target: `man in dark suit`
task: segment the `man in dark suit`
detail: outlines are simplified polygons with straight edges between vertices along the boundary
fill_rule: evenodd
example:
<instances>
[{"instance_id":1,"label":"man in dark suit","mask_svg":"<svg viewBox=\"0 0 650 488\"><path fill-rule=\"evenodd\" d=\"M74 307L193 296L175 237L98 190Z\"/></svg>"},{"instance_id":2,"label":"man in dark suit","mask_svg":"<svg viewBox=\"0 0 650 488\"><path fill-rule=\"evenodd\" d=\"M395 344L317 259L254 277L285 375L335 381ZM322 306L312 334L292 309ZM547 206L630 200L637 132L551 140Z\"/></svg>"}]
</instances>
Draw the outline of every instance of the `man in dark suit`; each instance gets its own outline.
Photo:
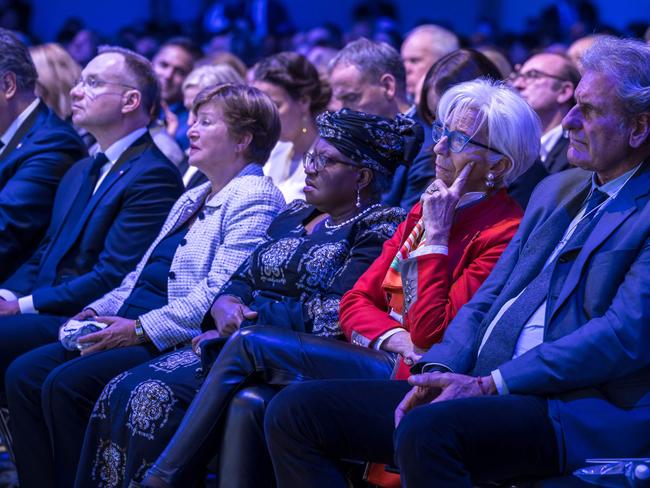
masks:
<instances>
[{"instance_id":1,"label":"man in dark suit","mask_svg":"<svg viewBox=\"0 0 650 488\"><path fill-rule=\"evenodd\" d=\"M425 141L430 141L430 129L417 116L406 100L406 78L405 69L399 54L394 48L385 43L378 43L362 38L345 46L330 63L330 82L332 89L332 101L329 108L335 110L344 107L389 118L393 118L400 113L406 113L414 118L422 127L425 132ZM417 202L435 174L428 145L424 143L419 153L409 167L403 166L399 167L394 176L390 189L382 198L384 203L409 210Z\"/></svg>"},{"instance_id":2,"label":"man in dark suit","mask_svg":"<svg viewBox=\"0 0 650 488\"><path fill-rule=\"evenodd\" d=\"M267 439L280 487L301 484L315 487L343 485L335 458L372 459L390 464L394 454L406 487L468 487L487 480L501 481L519 477L547 477L571 472L591 457L646 457L650 449L650 306L650 48L640 42L603 37L582 57L585 71L576 91L577 105L564 116L563 125L569 132L569 161L578 168L554 174L539 185L514 238L483 287L452 321L442 342L432 347L419 361L409 382L359 381L309 382L285 389L272 402L266 416Z\"/></svg>"},{"instance_id":3,"label":"man in dark suit","mask_svg":"<svg viewBox=\"0 0 650 488\"><path fill-rule=\"evenodd\" d=\"M575 104L574 92L580 80L580 74L574 64L568 57L554 53L541 53L533 56L525 62L521 69L511 75L510 82L535 111L540 118L542 127L540 158L530 169L509 186L509 193L525 208L536 185L545 177L571 167L567 158L568 138L564 132L561 123L563 118Z\"/></svg>"},{"instance_id":4,"label":"man in dark suit","mask_svg":"<svg viewBox=\"0 0 650 488\"><path fill-rule=\"evenodd\" d=\"M9 31L0 28L0 123L0 280L5 279L34 252L48 225L55 193L60 180L71 165L86 155L86 150L82 141L71 126L60 119L35 96L34 91L37 74L27 48Z\"/></svg>"},{"instance_id":5,"label":"man in dark suit","mask_svg":"<svg viewBox=\"0 0 650 488\"><path fill-rule=\"evenodd\" d=\"M71 90L73 121L96 137L101 151L93 157L81 160L70 169L60 183L53 206L51 222L45 237L32 257L1 285L4 300L0 300L0 373L17 356L37 346L57 340L58 327L65 319L118 285L126 274L132 270L155 237L173 204L182 192L182 183L178 171L153 144L146 128L158 102L159 86L149 62L135 53L118 48L106 48L85 67L80 82Z\"/></svg>"}]
</instances>

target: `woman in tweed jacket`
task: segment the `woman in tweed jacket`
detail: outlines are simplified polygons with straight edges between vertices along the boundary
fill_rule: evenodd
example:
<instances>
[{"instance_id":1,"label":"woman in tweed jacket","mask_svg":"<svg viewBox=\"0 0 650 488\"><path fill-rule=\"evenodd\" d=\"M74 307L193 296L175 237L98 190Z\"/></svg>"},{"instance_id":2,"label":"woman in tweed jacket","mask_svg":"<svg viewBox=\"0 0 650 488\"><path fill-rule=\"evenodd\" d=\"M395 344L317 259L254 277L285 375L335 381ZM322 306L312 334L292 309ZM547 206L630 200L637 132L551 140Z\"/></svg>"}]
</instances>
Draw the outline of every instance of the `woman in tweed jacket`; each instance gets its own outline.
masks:
<instances>
[{"instance_id":1,"label":"woman in tweed jacket","mask_svg":"<svg viewBox=\"0 0 650 488\"><path fill-rule=\"evenodd\" d=\"M405 214L401 209L386 207L377 202L396 166L419 149L421 142L414 133L414 121L402 117L394 121L344 109L335 113L326 112L318 117L319 138L313 150L304 158L306 202L296 200L269 226L268 237L243 264L219 293L205 322L215 328L194 340L215 338L222 343L239 328L251 331L265 329L276 338L267 344L270 355L259 359L258 367L275 369L267 360L276 357L274 351L290 344L284 340L289 335L294 342L309 343L318 337L323 343L336 342L342 335L338 322L338 301L380 253L383 244L395 231ZM221 370L236 371L231 362L239 362L242 334L233 334L217 358L196 398L192 400L203 379L196 373L201 363L192 350L177 351L135 368L110 382L97 403L87 431L75 486L126 486L130 478L139 479L160 453L178 426L183 460L178 460L179 449L174 449L171 462L177 472L161 486L191 486L202 474L203 460L218 448L224 407L230 403L231 380L214 382ZM221 486L241 486L241 473L224 468L228 475ZM312 351L309 347L299 351L290 345L290 355L308 362ZM263 381L267 375L260 369L242 375ZM188 423L199 428L200 436L188 435L184 428ZM235 443L228 442L220 454L238 449ZM265 472L260 464L249 470ZM212 400L215 396L220 399L216 409ZM181 424L187 406L191 409ZM207 358L202 370L208 372ZM197 406L203 413L195 416Z\"/></svg>"},{"instance_id":2,"label":"woman in tweed jacket","mask_svg":"<svg viewBox=\"0 0 650 488\"><path fill-rule=\"evenodd\" d=\"M197 97L193 109L194 123L187 132L191 143L189 161L207 175L209 182L184 194L172 209L158 236L134 271L125 278L121 286L91 304L74 318L92 320L109 324L107 328L78 339L81 352L65 350L61 343L50 344L24 355L12 364L11 418L13 434L34 444L48 445L52 442L57 461L55 466L52 454L35 455L31 460L18 459L18 466L40 470L44 480L56 480L56 486L72 486L85 429L92 407L107 382L116 375L189 341L200 333L201 321L221 287L263 239L270 223L285 205L282 195L269 178L263 175L261 162L266 160L279 135L279 118L274 103L259 90L241 85L221 85L203 90Z\"/></svg>"}]
</instances>

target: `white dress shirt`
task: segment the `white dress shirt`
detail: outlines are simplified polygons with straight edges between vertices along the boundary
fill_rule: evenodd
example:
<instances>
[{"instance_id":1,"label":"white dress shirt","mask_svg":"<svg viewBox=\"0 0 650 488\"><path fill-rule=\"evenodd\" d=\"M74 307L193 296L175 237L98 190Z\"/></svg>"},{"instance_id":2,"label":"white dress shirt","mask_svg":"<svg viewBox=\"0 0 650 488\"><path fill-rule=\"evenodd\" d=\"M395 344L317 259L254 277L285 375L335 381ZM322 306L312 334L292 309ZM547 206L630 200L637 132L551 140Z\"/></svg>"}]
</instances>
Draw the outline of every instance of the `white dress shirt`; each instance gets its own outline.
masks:
<instances>
[{"instance_id":1,"label":"white dress shirt","mask_svg":"<svg viewBox=\"0 0 650 488\"><path fill-rule=\"evenodd\" d=\"M548 156L548 155L563 135L563 129L561 124L558 125L541 136L540 155L541 162L545 162Z\"/></svg>"},{"instance_id":2,"label":"white dress shirt","mask_svg":"<svg viewBox=\"0 0 650 488\"><path fill-rule=\"evenodd\" d=\"M302 162L302 158L294 158L294 153L293 144L290 142L279 141L273 149L267 161L263 167L264 174L272 179L277 188L281 191L287 203L297 199L305 200L304 189L306 176L304 170ZM308 150L308 152L313 150L315 142Z\"/></svg>"}]
</instances>

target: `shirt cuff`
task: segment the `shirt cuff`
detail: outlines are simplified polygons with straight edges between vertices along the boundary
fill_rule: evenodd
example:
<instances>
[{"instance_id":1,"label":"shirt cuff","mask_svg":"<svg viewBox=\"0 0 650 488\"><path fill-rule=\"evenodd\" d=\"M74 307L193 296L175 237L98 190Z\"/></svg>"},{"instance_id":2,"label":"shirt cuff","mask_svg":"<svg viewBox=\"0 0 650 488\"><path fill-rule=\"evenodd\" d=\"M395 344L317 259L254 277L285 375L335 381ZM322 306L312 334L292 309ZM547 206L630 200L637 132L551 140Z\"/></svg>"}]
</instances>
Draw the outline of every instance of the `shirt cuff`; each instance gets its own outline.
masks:
<instances>
[{"instance_id":1,"label":"shirt cuff","mask_svg":"<svg viewBox=\"0 0 650 488\"><path fill-rule=\"evenodd\" d=\"M492 370L491 375L494 382L499 395L505 395L509 394L509 390L499 370L497 369L493 371Z\"/></svg>"},{"instance_id":2,"label":"shirt cuff","mask_svg":"<svg viewBox=\"0 0 650 488\"><path fill-rule=\"evenodd\" d=\"M38 310L35 309L32 295L27 295L29 296L22 297L18 299L18 303L20 310L22 314L39 314Z\"/></svg>"},{"instance_id":3,"label":"shirt cuff","mask_svg":"<svg viewBox=\"0 0 650 488\"><path fill-rule=\"evenodd\" d=\"M372 345L372 348L376 350L380 350L383 343L392 336L401 331L407 332L405 328L397 327L392 329L391 329L381 335L376 339Z\"/></svg>"},{"instance_id":4,"label":"shirt cuff","mask_svg":"<svg viewBox=\"0 0 650 488\"><path fill-rule=\"evenodd\" d=\"M416 257L425 255L430 254L441 254L448 255L448 246L438 245L425 245L409 253L409 257Z\"/></svg>"},{"instance_id":5,"label":"shirt cuff","mask_svg":"<svg viewBox=\"0 0 650 488\"><path fill-rule=\"evenodd\" d=\"M13 301L18 299L18 296L13 292L7 289L0 289L0 297L6 300L7 301Z\"/></svg>"}]
</instances>

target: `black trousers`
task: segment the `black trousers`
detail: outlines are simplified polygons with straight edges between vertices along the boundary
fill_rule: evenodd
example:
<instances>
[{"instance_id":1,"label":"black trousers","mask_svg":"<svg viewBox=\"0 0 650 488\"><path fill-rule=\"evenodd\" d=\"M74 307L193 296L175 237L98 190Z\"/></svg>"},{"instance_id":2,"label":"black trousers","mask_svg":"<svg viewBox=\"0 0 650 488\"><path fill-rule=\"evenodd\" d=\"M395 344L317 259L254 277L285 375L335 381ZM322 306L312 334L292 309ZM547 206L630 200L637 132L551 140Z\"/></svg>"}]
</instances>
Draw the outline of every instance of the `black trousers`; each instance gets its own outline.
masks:
<instances>
[{"instance_id":1,"label":"black trousers","mask_svg":"<svg viewBox=\"0 0 650 488\"><path fill-rule=\"evenodd\" d=\"M267 409L265 419L266 439L279 488L300 486L321 487L346 487L347 483L340 466L340 458L366 460L397 465L401 470L402 483L410 488L427 487L472 487L474 483L523 477L545 477L559 474L558 452L553 428L547 414L547 400L538 397L514 395L481 397L448 401L419 407L407 414L395 430L394 425L394 409L411 387L404 381L358 380L335 380L331 381L314 381L290 386L274 397Z\"/></svg>"},{"instance_id":2,"label":"black trousers","mask_svg":"<svg viewBox=\"0 0 650 488\"><path fill-rule=\"evenodd\" d=\"M19 479L21 488L69 487L73 486L86 426L94 405L107 382L117 374L152 358L159 353L152 345L127 347L105 351L82 357L76 352L67 351L58 342L38 348L19 357L9 367L6 374L6 390L10 413L10 428L13 436Z\"/></svg>"},{"instance_id":3,"label":"black trousers","mask_svg":"<svg viewBox=\"0 0 650 488\"><path fill-rule=\"evenodd\" d=\"M222 462L231 467L221 473L222 486L258 486L256 478L248 485L243 484L249 475L245 472L268 463L268 455L262 442L263 435L261 418L265 404L274 390L257 390L259 398L243 394L234 397L239 391L254 385L266 385L281 387L294 382L326 378L388 378L394 366L394 357L390 354L337 341L275 327L253 326L240 331L227 342L211 369L171 441L149 471L172 486L183 486L193 479L214 453L224 432L224 421L228 412L233 425L225 427L225 432L238 432L246 435L227 435L227 458ZM246 409L247 401L256 411L237 411L237 403ZM231 404L233 398L239 398L235 404ZM230 480L224 479L224 475L230 476Z\"/></svg>"}]
</instances>

